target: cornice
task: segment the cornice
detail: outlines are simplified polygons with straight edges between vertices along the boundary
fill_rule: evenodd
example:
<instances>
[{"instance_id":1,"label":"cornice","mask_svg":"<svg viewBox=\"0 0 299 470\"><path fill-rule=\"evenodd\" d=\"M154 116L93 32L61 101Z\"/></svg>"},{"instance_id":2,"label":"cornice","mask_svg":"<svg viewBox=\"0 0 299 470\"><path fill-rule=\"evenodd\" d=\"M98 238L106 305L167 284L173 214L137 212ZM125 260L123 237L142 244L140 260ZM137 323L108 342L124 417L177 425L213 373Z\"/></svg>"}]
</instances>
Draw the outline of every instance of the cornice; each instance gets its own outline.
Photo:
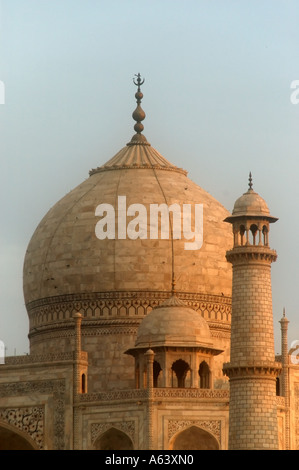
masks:
<instances>
[{"instance_id":1,"label":"cornice","mask_svg":"<svg viewBox=\"0 0 299 470\"><path fill-rule=\"evenodd\" d=\"M234 265L243 264L258 263L269 264L276 261L277 257L276 251L264 246L244 246L240 247L236 247L231 250L227 251L226 256L227 261Z\"/></svg>"},{"instance_id":2,"label":"cornice","mask_svg":"<svg viewBox=\"0 0 299 470\"><path fill-rule=\"evenodd\" d=\"M281 372L282 367L281 363L275 362L254 362L250 363L238 363L240 364L224 363L223 366L223 373L231 379L246 379L255 377L256 378L274 378L278 376Z\"/></svg>"}]
</instances>

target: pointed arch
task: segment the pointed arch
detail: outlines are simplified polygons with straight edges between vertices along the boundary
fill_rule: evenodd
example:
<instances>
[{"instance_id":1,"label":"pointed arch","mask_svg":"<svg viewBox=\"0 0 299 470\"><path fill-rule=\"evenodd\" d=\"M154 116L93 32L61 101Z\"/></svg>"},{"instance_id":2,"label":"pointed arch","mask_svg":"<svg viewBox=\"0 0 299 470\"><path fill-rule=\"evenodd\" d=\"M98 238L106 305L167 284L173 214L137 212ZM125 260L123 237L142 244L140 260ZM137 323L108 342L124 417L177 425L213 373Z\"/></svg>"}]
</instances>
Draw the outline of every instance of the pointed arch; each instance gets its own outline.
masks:
<instances>
[{"instance_id":1,"label":"pointed arch","mask_svg":"<svg viewBox=\"0 0 299 470\"><path fill-rule=\"evenodd\" d=\"M177 359L172 365L171 369L173 373L174 373L177 380L177 387L180 388L184 388L185 386L185 382L188 372L190 373L190 368L189 364L185 361L181 359Z\"/></svg>"},{"instance_id":2,"label":"pointed arch","mask_svg":"<svg viewBox=\"0 0 299 470\"><path fill-rule=\"evenodd\" d=\"M242 225L244 224L240 225L239 231L240 237L240 244L241 246L245 245L246 240L245 239L246 230L244 225Z\"/></svg>"},{"instance_id":3,"label":"pointed arch","mask_svg":"<svg viewBox=\"0 0 299 470\"><path fill-rule=\"evenodd\" d=\"M158 381L160 373L162 370L160 363L158 361L154 360L153 365L153 383L155 388L159 387L158 386Z\"/></svg>"},{"instance_id":4,"label":"pointed arch","mask_svg":"<svg viewBox=\"0 0 299 470\"><path fill-rule=\"evenodd\" d=\"M259 244L257 242L258 226L256 224L252 224L250 227L250 243L251 245L255 245Z\"/></svg>"},{"instance_id":5,"label":"pointed arch","mask_svg":"<svg viewBox=\"0 0 299 470\"><path fill-rule=\"evenodd\" d=\"M20 431L14 427L1 422L0 425L0 451L3 450L37 450L39 449L35 442L28 436L23 432Z\"/></svg>"},{"instance_id":6,"label":"pointed arch","mask_svg":"<svg viewBox=\"0 0 299 470\"><path fill-rule=\"evenodd\" d=\"M197 426L193 425L180 431L174 435L171 439L169 443L169 449L172 450L219 450L220 448L218 440L212 434L205 430Z\"/></svg>"},{"instance_id":7,"label":"pointed arch","mask_svg":"<svg viewBox=\"0 0 299 470\"><path fill-rule=\"evenodd\" d=\"M114 427L111 427L97 438L94 444L94 449L97 450L134 450L133 443L129 436L122 431Z\"/></svg>"},{"instance_id":8,"label":"pointed arch","mask_svg":"<svg viewBox=\"0 0 299 470\"><path fill-rule=\"evenodd\" d=\"M263 238L263 242L264 246L268 246L268 234L269 230L267 226L265 224L262 229Z\"/></svg>"},{"instance_id":9,"label":"pointed arch","mask_svg":"<svg viewBox=\"0 0 299 470\"><path fill-rule=\"evenodd\" d=\"M210 387L210 369L206 361L202 361L199 367L198 373L199 375L199 388L204 389L209 389Z\"/></svg>"}]
</instances>

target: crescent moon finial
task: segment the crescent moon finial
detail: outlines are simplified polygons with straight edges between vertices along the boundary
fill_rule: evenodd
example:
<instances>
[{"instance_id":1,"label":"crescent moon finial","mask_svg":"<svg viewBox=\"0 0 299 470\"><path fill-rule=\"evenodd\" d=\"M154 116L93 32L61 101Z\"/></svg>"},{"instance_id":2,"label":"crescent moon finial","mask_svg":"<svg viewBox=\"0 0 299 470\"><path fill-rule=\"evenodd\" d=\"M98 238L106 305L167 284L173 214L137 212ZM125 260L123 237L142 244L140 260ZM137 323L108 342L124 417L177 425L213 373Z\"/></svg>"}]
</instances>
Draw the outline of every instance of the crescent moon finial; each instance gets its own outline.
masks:
<instances>
[{"instance_id":1,"label":"crescent moon finial","mask_svg":"<svg viewBox=\"0 0 299 470\"><path fill-rule=\"evenodd\" d=\"M133 83L138 87L138 91L140 91L140 87L145 81L145 79L142 80L141 77L140 73L136 74L135 73L135 77L137 77L137 79L136 81L133 77Z\"/></svg>"}]
</instances>

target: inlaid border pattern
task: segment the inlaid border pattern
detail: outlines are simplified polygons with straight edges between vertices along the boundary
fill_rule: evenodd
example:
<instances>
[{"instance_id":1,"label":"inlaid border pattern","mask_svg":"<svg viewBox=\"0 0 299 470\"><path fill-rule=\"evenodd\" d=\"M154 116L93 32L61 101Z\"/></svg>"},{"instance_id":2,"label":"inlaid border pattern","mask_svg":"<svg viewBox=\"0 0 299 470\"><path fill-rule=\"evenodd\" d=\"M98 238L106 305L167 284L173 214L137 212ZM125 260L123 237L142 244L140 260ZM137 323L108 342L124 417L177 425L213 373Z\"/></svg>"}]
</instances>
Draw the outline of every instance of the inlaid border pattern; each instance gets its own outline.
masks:
<instances>
[{"instance_id":1,"label":"inlaid border pattern","mask_svg":"<svg viewBox=\"0 0 299 470\"><path fill-rule=\"evenodd\" d=\"M34 301L28 304L27 308L30 320L30 335L34 335L35 329L44 327L48 329L51 323L51 328L68 328L74 313L79 312L83 315L84 323L91 325L92 320L98 321L134 319L139 321L155 307L159 305L172 295L168 292L134 291L136 292L106 292L83 294L71 294L46 298ZM223 296L212 295L196 293L177 293L179 298L196 311L199 311L204 318L208 321L212 329L218 327L220 322L223 326L230 323L231 315L231 298Z\"/></svg>"},{"instance_id":2,"label":"inlaid border pattern","mask_svg":"<svg viewBox=\"0 0 299 470\"><path fill-rule=\"evenodd\" d=\"M54 402L53 406L54 422L54 435L53 444L55 450L65 450L65 395L66 389L64 380L50 380L46 381L34 381L18 382L0 383L0 398L11 397L30 396L34 395L39 396L43 394L52 395ZM40 409L40 406L35 406L36 410Z\"/></svg>"},{"instance_id":3,"label":"inlaid border pattern","mask_svg":"<svg viewBox=\"0 0 299 470\"><path fill-rule=\"evenodd\" d=\"M221 420L189 420L169 419L168 422L168 440L170 440L176 433L192 426L196 426L207 431L217 438L220 444L221 438Z\"/></svg>"},{"instance_id":4,"label":"inlaid border pattern","mask_svg":"<svg viewBox=\"0 0 299 470\"><path fill-rule=\"evenodd\" d=\"M14 427L23 433L28 434L35 443L38 449L44 449L44 406L36 406L34 407L20 407L0 408L0 421L8 424Z\"/></svg>"}]
</instances>

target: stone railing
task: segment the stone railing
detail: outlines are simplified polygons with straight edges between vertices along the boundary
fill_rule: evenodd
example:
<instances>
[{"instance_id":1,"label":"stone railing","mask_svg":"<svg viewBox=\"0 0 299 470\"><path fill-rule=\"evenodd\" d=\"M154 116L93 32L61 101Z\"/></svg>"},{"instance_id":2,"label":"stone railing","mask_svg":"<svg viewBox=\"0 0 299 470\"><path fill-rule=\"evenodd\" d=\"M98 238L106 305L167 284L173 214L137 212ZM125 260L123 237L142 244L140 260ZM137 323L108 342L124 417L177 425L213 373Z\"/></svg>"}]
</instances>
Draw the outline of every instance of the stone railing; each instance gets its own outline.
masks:
<instances>
[{"instance_id":1,"label":"stone railing","mask_svg":"<svg viewBox=\"0 0 299 470\"><path fill-rule=\"evenodd\" d=\"M57 362L70 361L74 360L74 352L66 352L62 353L53 353L37 355L29 355L11 356L5 357L3 364L1 362L0 366L3 365L7 365L11 366L16 365L26 365L40 363L53 362ZM81 361L88 361L88 353L84 351L81 351Z\"/></svg>"},{"instance_id":2,"label":"stone railing","mask_svg":"<svg viewBox=\"0 0 299 470\"><path fill-rule=\"evenodd\" d=\"M222 401L225 400L228 404L229 400L230 394L228 389L214 389L174 388L154 388L151 398L155 400L162 399L190 399ZM83 394L79 395L79 400L81 403L96 402L127 401L137 401L147 399L149 395L147 389L133 389L129 390L115 390ZM285 398L280 396L276 396L277 407L285 407Z\"/></svg>"},{"instance_id":3,"label":"stone railing","mask_svg":"<svg viewBox=\"0 0 299 470\"><path fill-rule=\"evenodd\" d=\"M229 400L229 390L213 389L214 390L206 389L191 389L187 388L183 389L179 388L154 388L152 395L152 399L165 399L169 398L184 399L194 399ZM133 390L106 391L95 393L81 394L79 397L80 402L104 402L130 400L136 401L148 398L148 389L131 389Z\"/></svg>"},{"instance_id":4,"label":"stone railing","mask_svg":"<svg viewBox=\"0 0 299 470\"><path fill-rule=\"evenodd\" d=\"M4 358L4 364L1 364L0 367L7 365L11 366L16 365L26 365L39 363L52 362L68 361L73 360L73 352L67 352L63 353L53 353L38 355L32 355L10 356ZM85 359L84 353L80 353L83 355L81 359Z\"/></svg>"},{"instance_id":5,"label":"stone railing","mask_svg":"<svg viewBox=\"0 0 299 470\"><path fill-rule=\"evenodd\" d=\"M148 389L133 389L131 390L115 390L102 392L82 394L79 397L80 402L108 402L117 400L122 401L129 400L136 401L147 398L148 394Z\"/></svg>"},{"instance_id":6,"label":"stone railing","mask_svg":"<svg viewBox=\"0 0 299 470\"><path fill-rule=\"evenodd\" d=\"M184 388L155 388L153 393L154 398L181 398L188 399L192 398L201 399L211 399L215 400L224 399L229 399L229 390L225 389L206 389Z\"/></svg>"}]
</instances>

